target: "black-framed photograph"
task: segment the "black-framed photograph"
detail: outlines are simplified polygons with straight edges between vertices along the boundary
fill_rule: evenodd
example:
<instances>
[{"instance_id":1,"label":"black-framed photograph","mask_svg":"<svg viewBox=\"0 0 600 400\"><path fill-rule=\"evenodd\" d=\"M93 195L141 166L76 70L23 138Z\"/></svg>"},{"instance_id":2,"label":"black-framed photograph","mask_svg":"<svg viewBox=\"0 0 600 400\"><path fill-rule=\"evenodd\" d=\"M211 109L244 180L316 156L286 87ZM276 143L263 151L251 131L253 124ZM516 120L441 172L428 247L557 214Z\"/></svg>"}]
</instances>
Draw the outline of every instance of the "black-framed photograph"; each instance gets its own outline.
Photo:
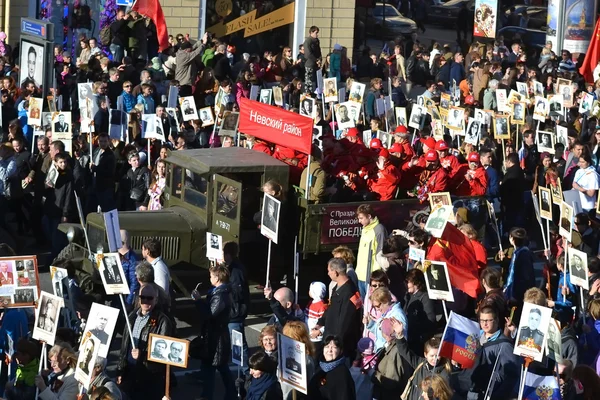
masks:
<instances>
[{"instance_id":1,"label":"black-framed photograph","mask_svg":"<svg viewBox=\"0 0 600 400\"><path fill-rule=\"evenodd\" d=\"M243 337L242 333L236 330L232 330L231 334L232 356L232 363L239 366L243 366Z\"/></svg>"},{"instance_id":2,"label":"black-framed photograph","mask_svg":"<svg viewBox=\"0 0 600 400\"><path fill-rule=\"evenodd\" d=\"M278 240L278 231L281 203L278 199L264 192L262 215L261 218L261 234L277 244Z\"/></svg>"},{"instance_id":3,"label":"black-framed photograph","mask_svg":"<svg viewBox=\"0 0 600 400\"><path fill-rule=\"evenodd\" d=\"M454 300L453 294L451 288L451 284L446 263L444 262L428 260L423 260L423 267L425 270L425 277L428 294L430 299L441 300L453 302Z\"/></svg>"},{"instance_id":4,"label":"black-framed photograph","mask_svg":"<svg viewBox=\"0 0 600 400\"><path fill-rule=\"evenodd\" d=\"M45 53L44 45L35 43L26 39L21 39L20 54L20 60L21 68L19 72L19 83L22 88L30 82L33 82L36 88L43 90L45 71Z\"/></svg>"},{"instance_id":5,"label":"black-framed photograph","mask_svg":"<svg viewBox=\"0 0 600 400\"><path fill-rule=\"evenodd\" d=\"M264 104L271 105L272 97L272 89L262 89L261 88L260 93L259 101Z\"/></svg>"},{"instance_id":6,"label":"black-framed photograph","mask_svg":"<svg viewBox=\"0 0 600 400\"><path fill-rule=\"evenodd\" d=\"M121 262L119 252L109 253L99 254L97 258L100 274L105 290L108 295L117 294L130 294L129 287L126 279Z\"/></svg>"},{"instance_id":7,"label":"black-framed photograph","mask_svg":"<svg viewBox=\"0 0 600 400\"><path fill-rule=\"evenodd\" d=\"M570 274L571 283L574 285L580 286L582 289L589 290L588 271L588 258L586 253L571 247L568 247L568 262Z\"/></svg>"},{"instance_id":8,"label":"black-framed photograph","mask_svg":"<svg viewBox=\"0 0 600 400\"><path fill-rule=\"evenodd\" d=\"M237 130L239 122L239 113L231 111L225 111L222 118L220 127L219 132L219 136L228 136L235 137L237 133Z\"/></svg>"},{"instance_id":9,"label":"black-framed photograph","mask_svg":"<svg viewBox=\"0 0 600 400\"><path fill-rule=\"evenodd\" d=\"M190 341L182 339L154 334L150 334L148 342L148 360L151 361L183 368L187 368Z\"/></svg>"},{"instance_id":10,"label":"black-framed photograph","mask_svg":"<svg viewBox=\"0 0 600 400\"><path fill-rule=\"evenodd\" d=\"M182 114L183 121L190 121L198 119L198 113L194 98L193 96L188 96L180 98L180 106Z\"/></svg>"},{"instance_id":11,"label":"black-framed photograph","mask_svg":"<svg viewBox=\"0 0 600 400\"><path fill-rule=\"evenodd\" d=\"M50 345L54 345L55 337L59 322L60 310L64 305L63 299L46 292L42 291L35 314L35 320L32 338L43 341Z\"/></svg>"},{"instance_id":12,"label":"black-framed photograph","mask_svg":"<svg viewBox=\"0 0 600 400\"><path fill-rule=\"evenodd\" d=\"M513 105L512 113L512 117L511 119L513 124L521 125L525 123L525 110L526 106L524 102L514 102Z\"/></svg>"},{"instance_id":13,"label":"black-framed photograph","mask_svg":"<svg viewBox=\"0 0 600 400\"><path fill-rule=\"evenodd\" d=\"M536 361L542 361L546 340L546 334L551 319L552 309L534 304L525 302L523 305L523 309L520 320L514 350L515 355L532 358Z\"/></svg>"},{"instance_id":14,"label":"black-framed photograph","mask_svg":"<svg viewBox=\"0 0 600 400\"><path fill-rule=\"evenodd\" d=\"M99 355L102 357L107 357L112 339L119 315L120 311L119 309L96 303L92 303L92 304L85 327L83 337L87 337L88 333L99 339Z\"/></svg>"}]
</instances>

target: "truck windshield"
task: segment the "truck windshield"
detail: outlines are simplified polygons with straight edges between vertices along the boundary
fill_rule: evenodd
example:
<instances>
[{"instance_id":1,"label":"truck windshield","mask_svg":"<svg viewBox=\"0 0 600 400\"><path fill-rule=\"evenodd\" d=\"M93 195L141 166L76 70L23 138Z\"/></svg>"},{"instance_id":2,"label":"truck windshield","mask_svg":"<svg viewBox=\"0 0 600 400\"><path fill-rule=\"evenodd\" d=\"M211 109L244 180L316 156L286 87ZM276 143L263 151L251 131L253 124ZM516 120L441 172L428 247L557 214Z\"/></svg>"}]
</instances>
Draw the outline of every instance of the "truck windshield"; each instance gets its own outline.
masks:
<instances>
[{"instance_id":1,"label":"truck windshield","mask_svg":"<svg viewBox=\"0 0 600 400\"><path fill-rule=\"evenodd\" d=\"M196 174L189 170L185 170L184 185L185 186L184 193L184 201L192 206L201 208L205 210L207 203L207 199L206 195L207 191L207 180L203 176Z\"/></svg>"}]
</instances>

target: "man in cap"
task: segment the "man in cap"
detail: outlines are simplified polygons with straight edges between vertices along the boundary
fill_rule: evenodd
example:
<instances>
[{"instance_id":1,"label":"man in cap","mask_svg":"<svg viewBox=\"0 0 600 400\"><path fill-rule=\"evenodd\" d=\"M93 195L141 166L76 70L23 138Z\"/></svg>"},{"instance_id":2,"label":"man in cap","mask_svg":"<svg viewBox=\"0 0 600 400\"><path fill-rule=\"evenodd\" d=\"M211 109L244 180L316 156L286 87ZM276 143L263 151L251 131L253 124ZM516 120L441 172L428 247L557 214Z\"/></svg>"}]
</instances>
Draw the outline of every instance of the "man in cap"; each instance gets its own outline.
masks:
<instances>
[{"instance_id":1,"label":"man in cap","mask_svg":"<svg viewBox=\"0 0 600 400\"><path fill-rule=\"evenodd\" d=\"M390 161L390 155L388 150L384 148L380 148L376 165L378 170L376 176L368 179L367 183L369 190L377 194L381 201L391 200L395 197L397 189L397 185L400 179L398 170ZM379 139L373 139L372 141Z\"/></svg>"},{"instance_id":2,"label":"man in cap","mask_svg":"<svg viewBox=\"0 0 600 400\"><path fill-rule=\"evenodd\" d=\"M401 125L402 126L398 126L394 132L394 142L399 143L402 147L407 158L407 159L411 159L415 154L414 150L410 143L410 135L407 128Z\"/></svg>"},{"instance_id":3,"label":"man in cap","mask_svg":"<svg viewBox=\"0 0 600 400\"><path fill-rule=\"evenodd\" d=\"M481 164L479 153L475 152L471 152L467 157L468 167L463 177L461 173L456 174L456 179L459 180L458 185L454 191L457 196L482 196L486 194L487 186L487 175L485 170Z\"/></svg>"},{"instance_id":4,"label":"man in cap","mask_svg":"<svg viewBox=\"0 0 600 400\"><path fill-rule=\"evenodd\" d=\"M456 173L460 167L460 163L455 155L451 154L450 153L448 144L443 140L438 140L435 145L434 148L437 152L439 156L441 166L445 169L448 173L449 178L453 178Z\"/></svg>"},{"instance_id":5,"label":"man in cap","mask_svg":"<svg viewBox=\"0 0 600 400\"><path fill-rule=\"evenodd\" d=\"M418 165L413 165L411 170L419 171L419 177L417 185L418 187L419 197L422 194L443 192L446 191L448 184L448 175L445 169L441 167L438 154L434 149L428 151L424 156L425 163L425 167L423 168ZM415 193L409 192L409 196L415 197ZM412 164L411 160L408 164Z\"/></svg>"}]
</instances>

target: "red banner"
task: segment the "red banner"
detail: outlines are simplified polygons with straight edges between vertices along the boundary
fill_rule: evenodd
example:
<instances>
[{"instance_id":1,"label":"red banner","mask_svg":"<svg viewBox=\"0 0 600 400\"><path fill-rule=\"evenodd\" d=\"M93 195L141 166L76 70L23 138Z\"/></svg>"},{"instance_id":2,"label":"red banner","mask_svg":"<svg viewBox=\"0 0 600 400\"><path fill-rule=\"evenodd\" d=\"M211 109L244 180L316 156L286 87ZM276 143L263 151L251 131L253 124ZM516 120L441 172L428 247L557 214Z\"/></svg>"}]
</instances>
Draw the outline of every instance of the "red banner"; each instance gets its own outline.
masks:
<instances>
[{"instance_id":1,"label":"red banner","mask_svg":"<svg viewBox=\"0 0 600 400\"><path fill-rule=\"evenodd\" d=\"M287 111L277 107L264 104L259 102L241 98L240 109L239 131L245 134L253 136L267 141L273 143L287 147L306 154L310 154L312 141L313 127L313 121L311 118Z\"/></svg>"}]
</instances>

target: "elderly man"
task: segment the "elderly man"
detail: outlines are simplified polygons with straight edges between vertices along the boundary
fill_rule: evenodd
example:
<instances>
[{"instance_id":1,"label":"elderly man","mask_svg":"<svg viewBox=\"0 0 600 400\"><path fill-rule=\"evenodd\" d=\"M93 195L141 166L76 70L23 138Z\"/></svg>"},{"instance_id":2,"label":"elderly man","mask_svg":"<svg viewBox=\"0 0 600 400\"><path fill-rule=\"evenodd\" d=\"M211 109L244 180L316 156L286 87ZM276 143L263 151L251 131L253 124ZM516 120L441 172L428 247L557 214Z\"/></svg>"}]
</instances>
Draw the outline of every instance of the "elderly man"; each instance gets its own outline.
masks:
<instances>
[{"instance_id":1,"label":"elderly man","mask_svg":"<svg viewBox=\"0 0 600 400\"><path fill-rule=\"evenodd\" d=\"M265 287L264 292L265 297L269 302L272 311L274 315L268 321L267 325L275 325L280 332L288 321L305 321L301 311L296 312L296 306L294 303L294 294L291 289L284 287L277 290L273 295L272 287Z\"/></svg>"}]
</instances>

